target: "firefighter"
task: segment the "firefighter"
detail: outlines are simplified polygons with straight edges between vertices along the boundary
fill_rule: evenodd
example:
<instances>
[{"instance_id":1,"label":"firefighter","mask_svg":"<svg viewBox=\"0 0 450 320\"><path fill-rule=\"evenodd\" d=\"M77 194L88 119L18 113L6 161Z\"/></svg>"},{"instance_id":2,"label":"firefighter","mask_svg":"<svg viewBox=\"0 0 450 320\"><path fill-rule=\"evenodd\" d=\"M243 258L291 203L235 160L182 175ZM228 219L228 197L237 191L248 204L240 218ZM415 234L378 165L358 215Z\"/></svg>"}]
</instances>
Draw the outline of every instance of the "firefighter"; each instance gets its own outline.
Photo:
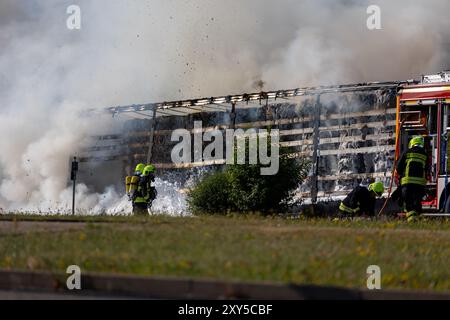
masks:
<instances>
[{"instance_id":1,"label":"firefighter","mask_svg":"<svg viewBox=\"0 0 450 320\"><path fill-rule=\"evenodd\" d=\"M152 182L154 182L155 178L154 173L156 168L152 165L147 165L142 169L142 173L139 177L136 190L133 194L131 198L132 203L133 207L133 215L146 215L150 212L148 210L151 206L153 201L156 197L157 193L155 187L152 186Z\"/></svg>"},{"instance_id":2,"label":"firefighter","mask_svg":"<svg viewBox=\"0 0 450 320\"><path fill-rule=\"evenodd\" d=\"M371 184L367 187L362 186L358 186L340 203L339 210L341 216L346 216L363 215L374 216L375 201L376 197L381 197L384 191L384 186L382 182L378 181Z\"/></svg>"},{"instance_id":3,"label":"firefighter","mask_svg":"<svg viewBox=\"0 0 450 320\"><path fill-rule=\"evenodd\" d=\"M429 162L427 154L424 147L424 140L423 136L414 136L409 143L408 150L401 156L396 169L400 182L402 205L408 222L414 222L422 210L422 206L421 202L425 192L425 188L427 180L427 173L429 169Z\"/></svg>"},{"instance_id":4,"label":"firefighter","mask_svg":"<svg viewBox=\"0 0 450 320\"><path fill-rule=\"evenodd\" d=\"M144 214L148 214L148 192L147 183L148 179L145 175L147 166L145 164L139 163L136 167L132 176L126 176L126 192L130 201L132 202L133 211L132 211L134 215Z\"/></svg>"},{"instance_id":5,"label":"firefighter","mask_svg":"<svg viewBox=\"0 0 450 320\"><path fill-rule=\"evenodd\" d=\"M150 164L144 167L142 178L141 181L144 194L147 201L147 207L150 208L153 201L156 197L157 194L156 189L152 184L155 180L155 167Z\"/></svg>"}]
</instances>

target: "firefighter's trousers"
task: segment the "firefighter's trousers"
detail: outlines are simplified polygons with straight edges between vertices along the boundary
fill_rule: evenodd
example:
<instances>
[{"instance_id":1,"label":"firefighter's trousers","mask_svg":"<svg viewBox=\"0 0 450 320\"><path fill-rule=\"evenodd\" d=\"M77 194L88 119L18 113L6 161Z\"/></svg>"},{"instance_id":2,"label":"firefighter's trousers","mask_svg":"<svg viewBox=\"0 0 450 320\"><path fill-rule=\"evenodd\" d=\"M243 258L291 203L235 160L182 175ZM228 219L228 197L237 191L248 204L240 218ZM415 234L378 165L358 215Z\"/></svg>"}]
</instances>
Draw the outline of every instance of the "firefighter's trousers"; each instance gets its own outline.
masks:
<instances>
[{"instance_id":1,"label":"firefighter's trousers","mask_svg":"<svg viewBox=\"0 0 450 320\"><path fill-rule=\"evenodd\" d=\"M149 214L148 209L148 204L144 202L133 202L133 215L147 215Z\"/></svg>"},{"instance_id":2,"label":"firefighter's trousers","mask_svg":"<svg viewBox=\"0 0 450 320\"><path fill-rule=\"evenodd\" d=\"M406 184L402 186L402 197L404 204L403 208L406 215L408 221L412 221L416 217L422 212L422 206L421 202L423 197L425 193L425 186L420 185L416 184Z\"/></svg>"}]
</instances>

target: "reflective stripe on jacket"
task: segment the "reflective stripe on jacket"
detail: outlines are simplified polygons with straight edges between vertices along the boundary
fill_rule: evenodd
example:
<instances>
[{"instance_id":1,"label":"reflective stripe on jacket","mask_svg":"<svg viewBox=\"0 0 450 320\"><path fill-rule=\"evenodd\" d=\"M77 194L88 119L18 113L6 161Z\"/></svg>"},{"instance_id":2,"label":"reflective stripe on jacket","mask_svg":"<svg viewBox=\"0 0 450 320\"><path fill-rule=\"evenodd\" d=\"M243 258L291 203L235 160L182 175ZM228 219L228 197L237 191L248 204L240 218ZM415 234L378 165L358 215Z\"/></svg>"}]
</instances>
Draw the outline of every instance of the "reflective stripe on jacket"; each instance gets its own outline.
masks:
<instances>
[{"instance_id":1,"label":"reflective stripe on jacket","mask_svg":"<svg viewBox=\"0 0 450 320\"><path fill-rule=\"evenodd\" d=\"M342 211L353 214L357 213L360 209L359 207L354 209L348 207L342 202L341 201L339 208Z\"/></svg>"},{"instance_id":2,"label":"reflective stripe on jacket","mask_svg":"<svg viewBox=\"0 0 450 320\"><path fill-rule=\"evenodd\" d=\"M427 156L423 148L415 147L406 152L402 157L399 163L397 170L401 177L400 181L401 185L411 184L415 184L425 186L427 181L426 182L427 160Z\"/></svg>"},{"instance_id":3,"label":"reflective stripe on jacket","mask_svg":"<svg viewBox=\"0 0 450 320\"><path fill-rule=\"evenodd\" d=\"M374 214L375 199L370 196L370 193L366 187L358 186L352 190L348 195L341 203L339 207L340 210L349 213L354 214L358 213L372 215Z\"/></svg>"}]
</instances>

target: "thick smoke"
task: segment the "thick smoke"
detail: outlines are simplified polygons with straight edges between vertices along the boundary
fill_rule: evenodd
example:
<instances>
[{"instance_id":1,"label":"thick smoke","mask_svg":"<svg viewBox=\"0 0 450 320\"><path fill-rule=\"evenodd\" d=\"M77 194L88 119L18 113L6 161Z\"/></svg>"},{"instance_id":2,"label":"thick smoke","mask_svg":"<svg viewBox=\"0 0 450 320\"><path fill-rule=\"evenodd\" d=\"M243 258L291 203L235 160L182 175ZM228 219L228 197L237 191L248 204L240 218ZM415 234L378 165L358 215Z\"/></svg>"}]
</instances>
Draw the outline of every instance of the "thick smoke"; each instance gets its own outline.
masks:
<instances>
[{"instance_id":1,"label":"thick smoke","mask_svg":"<svg viewBox=\"0 0 450 320\"><path fill-rule=\"evenodd\" d=\"M182 1L168 0L131 1L119 0L73 1L1 0L0 5L0 167L0 206L4 211L21 209L47 211L68 205L71 194L67 187L69 158L89 143L91 134L113 131L114 122L78 116L78 111L87 108L253 91L262 83L264 90L321 84L407 79L449 68L450 22L447 16L450 6L448 0L360 1L343 0L339 1L313 0L309 1L213 0ZM116 192L110 188L102 195L92 194L83 186L79 186L81 208L94 208L93 212L101 212L106 207L123 208ZM381 7L382 30L369 31L366 26L366 8L371 3ZM82 30L67 30L66 25L66 8L74 3L81 7Z\"/></svg>"}]
</instances>

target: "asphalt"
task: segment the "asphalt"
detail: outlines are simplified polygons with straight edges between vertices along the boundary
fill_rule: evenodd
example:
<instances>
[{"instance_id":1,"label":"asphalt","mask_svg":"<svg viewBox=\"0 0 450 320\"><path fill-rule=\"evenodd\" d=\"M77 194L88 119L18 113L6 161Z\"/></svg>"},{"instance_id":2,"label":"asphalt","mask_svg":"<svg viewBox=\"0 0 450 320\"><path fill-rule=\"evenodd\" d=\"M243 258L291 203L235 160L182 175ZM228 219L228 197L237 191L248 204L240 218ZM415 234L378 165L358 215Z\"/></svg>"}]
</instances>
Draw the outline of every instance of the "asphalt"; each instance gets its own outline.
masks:
<instances>
[{"instance_id":1,"label":"asphalt","mask_svg":"<svg viewBox=\"0 0 450 320\"><path fill-rule=\"evenodd\" d=\"M65 292L60 292L58 293L45 291L33 290L0 290L0 300L123 300L136 299L129 296L111 295L101 294L93 292L83 292L83 294L73 294Z\"/></svg>"}]
</instances>

